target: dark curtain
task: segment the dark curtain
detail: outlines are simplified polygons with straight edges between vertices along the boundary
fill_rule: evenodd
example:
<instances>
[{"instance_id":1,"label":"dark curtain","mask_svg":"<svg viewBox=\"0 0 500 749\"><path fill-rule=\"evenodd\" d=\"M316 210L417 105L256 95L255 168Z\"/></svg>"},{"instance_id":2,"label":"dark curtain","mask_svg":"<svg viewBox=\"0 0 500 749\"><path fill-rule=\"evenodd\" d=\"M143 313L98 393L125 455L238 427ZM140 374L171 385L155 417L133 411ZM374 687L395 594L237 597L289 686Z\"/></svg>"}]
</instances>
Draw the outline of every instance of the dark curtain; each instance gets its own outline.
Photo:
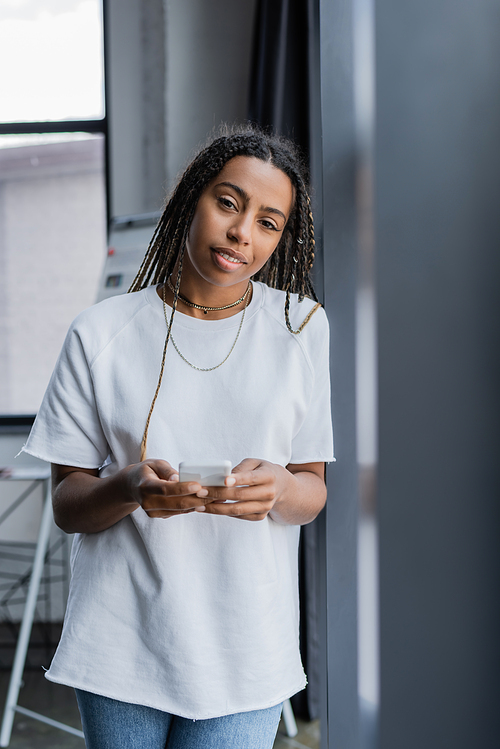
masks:
<instances>
[{"instance_id":1,"label":"dark curtain","mask_svg":"<svg viewBox=\"0 0 500 749\"><path fill-rule=\"evenodd\" d=\"M265 128L275 131L292 139L299 147L309 163L313 187L313 206L315 217L317 244L315 271L313 278L318 295L322 298L321 279L322 254L321 250L322 220L315 194L321 194L320 168L315 167L321 163L319 91L319 5L317 0L257 0L250 88L249 119ZM308 688L291 699L295 714L306 719L319 718L320 688L318 601L318 583L316 527L313 523L302 528L299 556L299 582L301 598L300 625L301 653L308 680Z\"/></svg>"},{"instance_id":2,"label":"dark curtain","mask_svg":"<svg viewBox=\"0 0 500 749\"><path fill-rule=\"evenodd\" d=\"M309 0L258 0L255 21L253 55L250 85L249 119L264 127L274 130L294 140L307 156L309 152L310 138L309 111Z\"/></svg>"}]
</instances>

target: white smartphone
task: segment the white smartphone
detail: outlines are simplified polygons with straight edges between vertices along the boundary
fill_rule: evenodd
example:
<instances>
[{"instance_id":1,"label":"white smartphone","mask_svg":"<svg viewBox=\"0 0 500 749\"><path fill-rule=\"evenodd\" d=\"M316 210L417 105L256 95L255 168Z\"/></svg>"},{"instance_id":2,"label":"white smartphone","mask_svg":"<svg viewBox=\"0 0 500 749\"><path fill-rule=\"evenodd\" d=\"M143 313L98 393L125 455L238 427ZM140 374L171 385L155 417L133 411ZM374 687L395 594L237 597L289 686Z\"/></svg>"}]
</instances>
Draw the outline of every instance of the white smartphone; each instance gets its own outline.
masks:
<instances>
[{"instance_id":1,"label":"white smartphone","mask_svg":"<svg viewBox=\"0 0 500 749\"><path fill-rule=\"evenodd\" d=\"M181 462L179 466L179 478L180 482L193 481L197 481L203 486L225 486L225 478L231 474L232 465L230 460L205 460L198 462Z\"/></svg>"}]
</instances>

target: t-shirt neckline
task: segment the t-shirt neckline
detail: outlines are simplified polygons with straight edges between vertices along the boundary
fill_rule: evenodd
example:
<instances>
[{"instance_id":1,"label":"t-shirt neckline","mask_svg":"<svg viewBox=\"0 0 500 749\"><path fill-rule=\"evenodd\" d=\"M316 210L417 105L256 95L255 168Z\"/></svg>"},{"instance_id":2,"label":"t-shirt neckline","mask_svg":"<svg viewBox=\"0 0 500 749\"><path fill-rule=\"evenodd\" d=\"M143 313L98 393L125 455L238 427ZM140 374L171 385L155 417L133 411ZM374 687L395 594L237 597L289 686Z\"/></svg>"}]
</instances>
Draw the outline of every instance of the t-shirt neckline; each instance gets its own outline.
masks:
<instances>
[{"instance_id":1,"label":"t-shirt neckline","mask_svg":"<svg viewBox=\"0 0 500 749\"><path fill-rule=\"evenodd\" d=\"M181 327L194 330L211 330L218 329L222 330L237 327L240 325L243 310L229 317L218 320L207 320L200 318L196 318L181 312L177 308L174 319L174 327ZM252 298L246 309L244 325L258 310L263 305L264 292L263 285L259 282L252 281L253 289L253 293ZM163 309L163 302L157 292L157 288L158 284L146 288L146 292L147 300L156 311L163 318L164 314ZM169 317L172 313L172 309L167 303L167 310Z\"/></svg>"}]
</instances>

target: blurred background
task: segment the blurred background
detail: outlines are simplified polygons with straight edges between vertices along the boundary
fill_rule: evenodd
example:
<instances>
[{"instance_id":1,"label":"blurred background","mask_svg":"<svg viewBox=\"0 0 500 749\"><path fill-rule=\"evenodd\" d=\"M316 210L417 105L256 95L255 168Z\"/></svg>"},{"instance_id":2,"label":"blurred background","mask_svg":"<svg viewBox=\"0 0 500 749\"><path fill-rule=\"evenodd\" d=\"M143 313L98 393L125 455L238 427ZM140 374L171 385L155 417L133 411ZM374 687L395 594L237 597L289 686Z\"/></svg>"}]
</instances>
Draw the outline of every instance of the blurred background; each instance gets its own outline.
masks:
<instances>
[{"instance_id":1,"label":"blurred background","mask_svg":"<svg viewBox=\"0 0 500 749\"><path fill-rule=\"evenodd\" d=\"M60 632L68 586L68 537L42 518L47 487L46 466L26 455L13 459L26 439L69 324L78 312L106 296L125 292L145 250L166 197L192 154L221 122L253 121L292 137L309 160L318 245L314 277L331 322L332 401L337 462L328 467L329 504L317 521L303 529L301 548L301 647L310 685L291 702L298 726L284 722L275 746L339 749L497 748L499 735L500 609L499 479L500 175L500 6L491 0L238 0L1 0L0 15L0 698L3 707L11 683L0 746L84 747L72 692L42 679ZM17 645L25 637L27 650L12 670ZM56 720L73 729L73 734L49 723Z\"/></svg>"}]
</instances>

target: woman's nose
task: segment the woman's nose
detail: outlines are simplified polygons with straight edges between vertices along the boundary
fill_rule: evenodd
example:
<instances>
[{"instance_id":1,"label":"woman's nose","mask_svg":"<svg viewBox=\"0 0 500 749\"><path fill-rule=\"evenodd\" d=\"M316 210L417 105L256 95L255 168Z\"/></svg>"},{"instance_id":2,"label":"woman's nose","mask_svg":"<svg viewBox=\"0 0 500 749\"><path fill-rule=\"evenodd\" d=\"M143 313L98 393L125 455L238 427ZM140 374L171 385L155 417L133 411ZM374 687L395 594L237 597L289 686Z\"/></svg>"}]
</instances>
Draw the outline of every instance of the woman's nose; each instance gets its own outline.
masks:
<instances>
[{"instance_id":1,"label":"woman's nose","mask_svg":"<svg viewBox=\"0 0 500 749\"><path fill-rule=\"evenodd\" d=\"M249 244L251 240L251 230L252 222L250 216L242 216L240 215L231 225L227 233L229 238L233 238L240 244Z\"/></svg>"}]
</instances>

